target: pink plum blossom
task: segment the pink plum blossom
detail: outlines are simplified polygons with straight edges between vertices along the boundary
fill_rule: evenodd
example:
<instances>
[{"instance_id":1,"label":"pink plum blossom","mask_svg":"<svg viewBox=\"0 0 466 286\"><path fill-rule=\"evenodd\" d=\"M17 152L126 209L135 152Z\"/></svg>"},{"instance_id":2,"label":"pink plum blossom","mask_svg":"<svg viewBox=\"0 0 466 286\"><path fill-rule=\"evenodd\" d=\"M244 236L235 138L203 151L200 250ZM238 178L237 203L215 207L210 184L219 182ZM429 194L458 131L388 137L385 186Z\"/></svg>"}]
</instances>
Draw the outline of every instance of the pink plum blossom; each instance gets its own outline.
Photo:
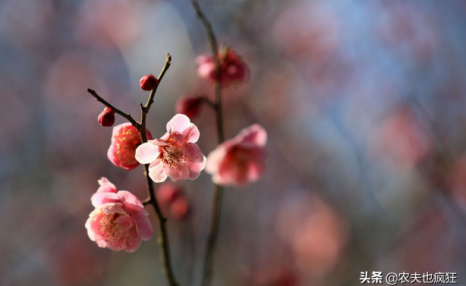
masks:
<instances>
[{"instance_id":1,"label":"pink plum blossom","mask_svg":"<svg viewBox=\"0 0 466 286\"><path fill-rule=\"evenodd\" d=\"M232 84L237 84L242 83L248 80L249 72L247 65L244 62L235 52L227 47L223 48L225 49L220 50L218 56L220 61L221 77L221 84L224 86L228 86ZM216 75L215 60L213 56L208 54L200 55L196 60L199 66L198 69L198 73L200 77L212 82L216 82Z\"/></svg>"},{"instance_id":2,"label":"pink plum blossom","mask_svg":"<svg viewBox=\"0 0 466 286\"><path fill-rule=\"evenodd\" d=\"M109 160L115 165L130 171L140 165L135 158L135 152L137 147L142 143L139 131L133 126L129 123L124 123L114 127L113 130L111 144L108 150L107 155ZM146 129L146 134L148 139L152 139L151 133Z\"/></svg>"},{"instance_id":3,"label":"pink plum blossom","mask_svg":"<svg viewBox=\"0 0 466 286\"><path fill-rule=\"evenodd\" d=\"M146 241L150 239L153 233L153 229L142 204L137 197L127 191L118 191L115 186L106 178L102 178L98 181L100 186L96 193L90 198L95 209L90 215L85 225L90 239L96 242L99 247L104 248L106 247L116 251L124 250L127 252L133 252L137 250L140 245L142 240Z\"/></svg>"},{"instance_id":4,"label":"pink plum blossom","mask_svg":"<svg viewBox=\"0 0 466 286\"><path fill-rule=\"evenodd\" d=\"M172 181L176 181L188 179L193 180L197 178L205 167L206 163L206 159L196 143L199 139L200 133L198 129L185 114L176 114L167 124L167 133L159 139L152 140L139 146L136 150L136 160L142 164L150 164L149 169L149 175L155 183L164 182L168 176Z\"/></svg>"},{"instance_id":5,"label":"pink plum blossom","mask_svg":"<svg viewBox=\"0 0 466 286\"><path fill-rule=\"evenodd\" d=\"M244 129L234 138L226 141L220 145L213 151L209 154L207 162L206 171L213 175L212 179L214 183L222 185L232 185L243 186L256 181L262 176L265 171L265 159L267 154L264 148L267 140L267 134L264 128L257 124Z\"/></svg>"}]
</instances>

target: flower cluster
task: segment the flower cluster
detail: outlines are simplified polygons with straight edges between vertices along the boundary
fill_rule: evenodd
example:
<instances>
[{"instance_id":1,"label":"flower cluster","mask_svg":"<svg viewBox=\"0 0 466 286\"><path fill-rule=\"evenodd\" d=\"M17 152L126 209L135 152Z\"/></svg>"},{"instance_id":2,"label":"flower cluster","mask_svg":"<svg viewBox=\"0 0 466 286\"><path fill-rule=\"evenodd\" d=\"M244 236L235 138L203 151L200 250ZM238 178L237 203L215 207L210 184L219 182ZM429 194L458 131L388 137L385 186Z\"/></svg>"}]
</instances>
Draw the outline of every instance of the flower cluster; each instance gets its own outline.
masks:
<instances>
[{"instance_id":1,"label":"flower cluster","mask_svg":"<svg viewBox=\"0 0 466 286\"><path fill-rule=\"evenodd\" d=\"M113 128L111 143L107 153L109 159L115 166L128 170L133 170L141 164L145 165L149 177L156 183L163 183L168 177L174 182L184 180L196 180L204 169L211 175L214 183L220 185L244 186L257 180L265 173L265 167L267 134L264 128L256 124L242 130L237 136L222 143L206 157L201 151L197 143L200 137L200 131L192 121L199 113L201 106L206 102L217 110L222 110L217 104L199 96L186 96L180 98L176 106L177 113L166 125L167 132L158 139L153 139L152 135L145 127L145 121L138 123L123 112L107 106L97 119L102 126L113 126L116 112L126 118L129 122L118 125ZM136 196L127 191L120 191L105 177L99 180L100 187L90 200L95 208L91 213L85 225L90 239L96 242L99 247L106 247L113 250L132 252L138 248L142 240L147 240L151 238L153 231L143 204ZM219 53L217 59L207 55L200 56L197 60L199 67L198 72L200 77L212 82L217 81L216 62L220 63L220 83L223 88L246 81L249 73L247 66L233 50L224 47ZM155 198L149 197L148 202L160 205L173 219L183 219L188 213L190 208L187 200L174 185L164 184L159 188ZM140 88L151 92L150 103L160 80L151 75L146 75L140 79ZM143 114L148 112L148 106L142 108ZM90 90L90 94L99 99L97 95ZM144 143L141 135L145 131Z\"/></svg>"}]
</instances>

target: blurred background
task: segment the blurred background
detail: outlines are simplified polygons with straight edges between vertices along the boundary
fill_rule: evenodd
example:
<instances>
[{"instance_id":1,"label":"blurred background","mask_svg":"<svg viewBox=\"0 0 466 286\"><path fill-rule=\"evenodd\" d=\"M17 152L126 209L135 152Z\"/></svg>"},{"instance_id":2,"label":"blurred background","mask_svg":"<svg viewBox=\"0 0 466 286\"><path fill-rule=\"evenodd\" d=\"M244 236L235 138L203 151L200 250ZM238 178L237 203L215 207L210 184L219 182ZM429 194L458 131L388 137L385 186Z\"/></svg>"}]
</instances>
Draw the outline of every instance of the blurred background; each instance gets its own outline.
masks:
<instances>
[{"instance_id":1,"label":"blurred background","mask_svg":"<svg viewBox=\"0 0 466 286\"><path fill-rule=\"evenodd\" d=\"M241 129L257 122L268 130L268 172L260 181L244 188L229 188L225 191L213 286L257 286L360 285L360 272L458 272L458 285L465 285L466 267L466 161L466 1L381 1L243 0L221 1L199 0L221 43L229 44L249 65L251 73L249 83L224 91L226 138L234 137ZM139 78L148 73L159 74L168 51L174 60L160 87L148 118L148 127L156 139L165 133L165 123L174 115L174 104L181 95L212 95L212 86L197 77L195 57L210 51L201 25L187 0L1 0L0 11L0 285L166 285L155 237L132 254L101 249L88 238L84 224L92 208L89 197L98 189L97 179L105 175L120 189L134 192L142 201L146 196L142 166L130 172L116 167L106 159L112 129L99 126L97 116L104 108L85 91L90 87L118 107L138 118L140 102L146 102L148 94L139 88ZM213 187L210 176L204 172L199 179L175 184L187 199L189 212L175 215L166 210L176 277L182 285L199 285L212 204ZM206 156L216 145L214 113L206 105L195 121L201 132L200 146ZM147 208L155 227L155 213Z\"/></svg>"}]
</instances>

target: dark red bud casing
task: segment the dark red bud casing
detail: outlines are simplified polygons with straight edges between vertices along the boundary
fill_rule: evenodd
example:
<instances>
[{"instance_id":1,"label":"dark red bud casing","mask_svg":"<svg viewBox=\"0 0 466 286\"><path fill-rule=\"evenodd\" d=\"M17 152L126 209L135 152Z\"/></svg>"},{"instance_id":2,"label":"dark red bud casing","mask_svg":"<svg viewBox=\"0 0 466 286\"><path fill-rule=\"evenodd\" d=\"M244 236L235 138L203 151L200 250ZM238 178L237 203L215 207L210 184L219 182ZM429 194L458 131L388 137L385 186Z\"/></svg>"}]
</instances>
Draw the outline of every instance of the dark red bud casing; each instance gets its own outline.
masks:
<instances>
[{"instance_id":1,"label":"dark red bud casing","mask_svg":"<svg viewBox=\"0 0 466 286\"><path fill-rule=\"evenodd\" d=\"M109 127L113 125L115 121L115 112L112 108L108 107L106 107L101 113L98 117L98 121L100 125L105 127Z\"/></svg>"},{"instance_id":2,"label":"dark red bud casing","mask_svg":"<svg viewBox=\"0 0 466 286\"><path fill-rule=\"evenodd\" d=\"M153 90L158 84L158 80L154 75L150 74L143 76L140 80L140 86L142 90L148 91Z\"/></svg>"}]
</instances>

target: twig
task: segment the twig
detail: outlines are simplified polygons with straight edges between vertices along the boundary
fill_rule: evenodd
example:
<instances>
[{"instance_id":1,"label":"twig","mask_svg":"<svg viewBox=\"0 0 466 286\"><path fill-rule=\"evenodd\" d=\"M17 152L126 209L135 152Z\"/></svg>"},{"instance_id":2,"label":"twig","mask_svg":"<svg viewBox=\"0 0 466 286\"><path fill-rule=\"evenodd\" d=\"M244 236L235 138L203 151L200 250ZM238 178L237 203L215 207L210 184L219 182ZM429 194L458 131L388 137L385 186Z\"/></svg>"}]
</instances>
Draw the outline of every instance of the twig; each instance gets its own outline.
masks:
<instances>
[{"instance_id":1,"label":"twig","mask_svg":"<svg viewBox=\"0 0 466 286\"><path fill-rule=\"evenodd\" d=\"M215 95L216 101L210 105L214 107L216 112L218 144L221 144L224 140L223 116L222 112L221 81L221 75L220 60L218 56L218 44L211 25L209 21L205 16L197 1L193 0L192 4L196 12L197 16L202 23L206 32L211 48L213 56L215 60L215 70L216 74L215 89ZM206 286L210 285L211 275L212 275L213 261L218 234L221 210L222 205L223 187L217 184L215 185L214 196L213 209L210 228L208 238L206 252L204 260L204 268L203 272L202 285Z\"/></svg>"},{"instance_id":2,"label":"twig","mask_svg":"<svg viewBox=\"0 0 466 286\"><path fill-rule=\"evenodd\" d=\"M126 119L135 127L140 131L141 125L134 120L130 114L125 113L119 109L118 109L109 103L97 94L96 91L89 88L88 90L87 88L87 92L91 94L96 100L100 102L106 106L111 108L118 114Z\"/></svg>"},{"instance_id":3,"label":"twig","mask_svg":"<svg viewBox=\"0 0 466 286\"><path fill-rule=\"evenodd\" d=\"M198 98L203 102L207 104L208 106L212 108L217 109L217 104L204 96L199 96Z\"/></svg>"},{"instance_id":4,"label":"twig","mask_svg":"<svg viewBox=\"0 0 466 286\"><path fill-rule=\"evenodd\" d=\"M171 64L171 56L168 52L166 59L165 65L158 77L158 83L154 89L152 90L148 99L148 100L144 106L145 112L147 114L153 102L155 94L157 90L158 86L163 78L163 77L170 66Z\"/></svg>"},{"instance_id":5,"label":"twig","mask_svg":"<svg viewBox=\"0 0 466 286\"><path fill-rule=\"evenodd\" d=\"M149 164L144 164L144 174L146 179L148 190L148 199L144 200L144 205L152 204L154 208L158 220L159 232L158 242L162 250L161 256L163 263L164 271L170 286L176 286L178 285L174 276L173 270L171 266L171 261L169 244L166 226L166 220L156 199L153 182L149 175ZM145 106L141 105L141 125L140 132L142 143L147 143L146 124L146 116L149 111L153 101L157 88L166 72L171 64L171 55L167 54L166 62L158 78L158 84L151 92L148 100Z\"/></svg>"}]
</instances>

